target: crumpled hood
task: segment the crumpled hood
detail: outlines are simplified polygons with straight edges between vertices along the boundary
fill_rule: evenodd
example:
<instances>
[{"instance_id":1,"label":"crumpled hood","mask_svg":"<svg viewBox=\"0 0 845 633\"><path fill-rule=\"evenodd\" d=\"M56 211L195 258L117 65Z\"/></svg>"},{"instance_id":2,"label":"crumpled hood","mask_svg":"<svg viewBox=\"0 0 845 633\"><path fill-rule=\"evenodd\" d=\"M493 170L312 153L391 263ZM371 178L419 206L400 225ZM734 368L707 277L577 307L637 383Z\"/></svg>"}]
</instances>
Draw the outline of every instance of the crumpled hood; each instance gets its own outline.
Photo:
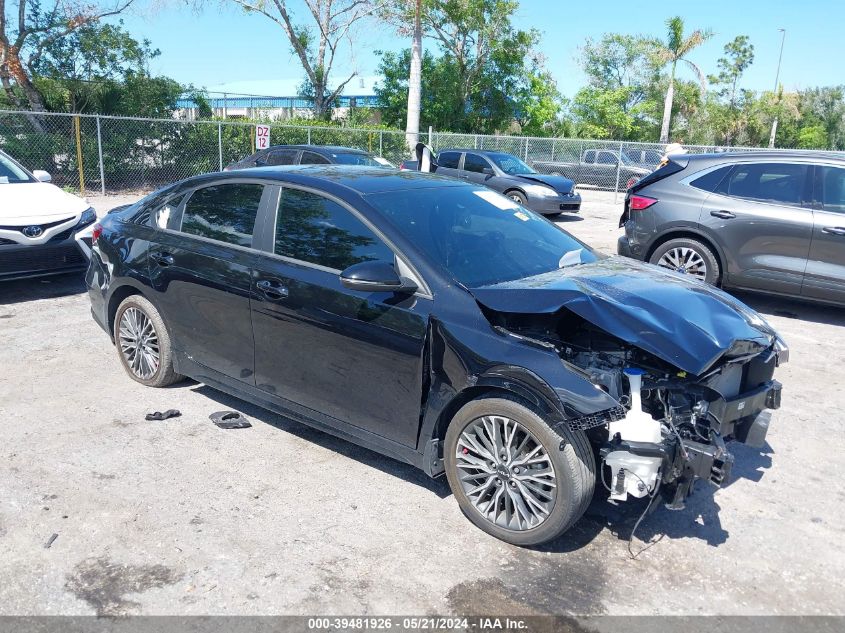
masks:
<instances>
[{"instance_id":1,"label":"crumpled hood","mask_svg":"<svg viewBox=\"0 0 845 633\"><path fill-rule=\"evenodd\" d=\"M48 223L72 217L85 211L90 205L83 199L68 193L51 184L39 182L33 183L14 183L0 184L0 225L23 226Z\"/></svg>"},{"instance_id":2,"label":"crumpled hood","mask_svg":"<svg viewBox=\"0 0 845 633\"><path fill-rule=\"evenodd\" d=\"M547 185L551 187L557 192L566 194L573 191L575 182L573 180L560 176L537 174L524 175L514 176L520 179Z\"/></svg>"},{"instance_id":3,"label":"crumpled hood","mask_svg":"<svg viewBox=\"0 0 845 633\"><path fill-rule=\"evenodd\" d=\"M756 312L722 291L684 275L620 257L609 257L593 263L571 266L537 276L469 290L480 304L497 311L515 313L552 313L564 308L578 315L599 328L689 373L701 375L739 341L749 341L764 348L771 345L777 335Z\"/></svg>"}]
</instances>

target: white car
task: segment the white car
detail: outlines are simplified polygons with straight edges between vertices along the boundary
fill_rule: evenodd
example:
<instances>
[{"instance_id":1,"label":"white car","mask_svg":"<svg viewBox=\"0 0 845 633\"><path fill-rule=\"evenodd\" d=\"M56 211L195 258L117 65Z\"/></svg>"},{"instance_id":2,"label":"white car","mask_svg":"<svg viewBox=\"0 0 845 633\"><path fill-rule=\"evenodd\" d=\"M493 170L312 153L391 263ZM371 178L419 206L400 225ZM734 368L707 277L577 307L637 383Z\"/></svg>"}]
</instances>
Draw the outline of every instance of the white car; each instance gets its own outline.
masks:
<instances>
[{"instance_id":1,"label":"white car","mask_svg":"<svg viewBox=\"0 0 845 633\"><path fill-rule=\"evenodd\" d=\"M0 150L0 281L62 273L86 269L89 260L73 235L97 221L96 213L86 201L49 183L51 175L39 170L31 173L5 153Z\"/></svg>"}]
</instances>

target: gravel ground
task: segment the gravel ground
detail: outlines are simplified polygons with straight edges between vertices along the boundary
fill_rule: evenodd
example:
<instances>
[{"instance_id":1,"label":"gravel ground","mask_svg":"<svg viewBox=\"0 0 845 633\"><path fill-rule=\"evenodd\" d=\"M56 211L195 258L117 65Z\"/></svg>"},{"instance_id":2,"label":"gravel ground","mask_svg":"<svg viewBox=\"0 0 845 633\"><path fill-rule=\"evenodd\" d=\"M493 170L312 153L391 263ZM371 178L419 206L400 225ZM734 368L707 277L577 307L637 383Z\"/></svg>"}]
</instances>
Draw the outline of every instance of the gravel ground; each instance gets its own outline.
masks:
<instances>
[{"instance_id":1,"label":"gravel ground","mask_svg":"<svg viewBox=\"0 0 845 633\"><path fill-rule=\"evenodd\" d=\"M163 391L145 388L127 378L107 337L92 320L80 275L0 285L0 414L4 423L0 452L0 614L574 614L845 614L845 603L833 580L845 571L842 463L831 440L843 434L845 343L845 311L750 295L741 298L763 313L791 345L792 361L776 373L784 385L783 407L775 413L765 451L735 446L734 482L719 491L703 485L682 512L657 511L643 522L634 545L657 542L634 561L625 548L642 505L613 506L598 500L574 530L550 545L530 551L504 544L476 529L462 516L444 480L431 480L419 471L188 381ZM614 251L620 207L609 194L586 191L582 216L560 222L568 230L605 252ZM219 430L207 418L212 411L237 408L255 423L249 430ZM144 421L145 412L179 408L183 417L157 422ZM101 213L127 199L90 198Z\"/></svg>"}]
</instances>

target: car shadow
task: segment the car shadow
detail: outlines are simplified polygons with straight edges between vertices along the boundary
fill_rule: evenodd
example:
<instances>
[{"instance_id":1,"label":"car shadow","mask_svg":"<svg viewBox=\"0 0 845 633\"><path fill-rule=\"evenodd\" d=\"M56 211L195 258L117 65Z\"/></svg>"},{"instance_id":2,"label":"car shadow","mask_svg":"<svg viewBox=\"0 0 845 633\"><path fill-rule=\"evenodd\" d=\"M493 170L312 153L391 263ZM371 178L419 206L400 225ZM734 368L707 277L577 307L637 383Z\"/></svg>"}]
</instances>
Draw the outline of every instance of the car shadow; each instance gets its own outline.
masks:
<instances>
[{"instance_id":1,"label":"car shadow","mask_svg":"<svg viewBox=\"0 0 845 633\"><path fill-rule=\"evenodd\" d=\"M725 543L729 534L722 526L719 515L720 507L713 496L717 488L708 482L698 480L694 487L694 494L687 499L683 510L668 510L661 499L652 511L646 514L636 531L636 542L631 544L635 554L640 550L651 547L664 538L698 538L715 547ZM648 499L632 499L618 504L609 500L609 494L598 480L595 494L584 516L567 532L557 539L534 549L538 551L561 553L572 552L586 546L605 530L623 541L630 541L637 521L649 503ZM743 478L758 483L771 466L773 449L767 444L760 449L733 442L729 447L736 460L732 469L730 481L721 487L726 488Z\"/></svg>"},{"instance_id":2,"label":"car shadow","mask_svg":"<svg viewBox=\"0 0 845 633\"><path fill-rule=\"evenodd\" d=\"M558 223L562 223L566 224L576 222L580 222L584 220L583 216L571 214L559 214L561 215L553 216L550 218L553 222Z\"/></svg>"},{"instance_id":3,"label":"car shadow","mask_svg":"<svg viewBox=\"0 0 845 633\"><path fill-rule=\"evenodd\" d=\"M734 291L731 293L748 306L765 315L771 315L811 322L845 327L845 307L828 306L795 299L784 298L744 291Z\"/></svg>"},{"instance_id":4,"label":"car shadow","mask_svg":"<svg viewBox=\"0 0 845 633\"><path fill-rule=\"evenodd\" d=\"M57 298L86 292L86 286L84 280L84 272L76 272L37 278L31 278L4 282L0 283L0 305L8 305L30 301Z\"/></svg>"},{"instance_id":5,"label":"car shadow","mask_svg":"<svg viewBox=\"0 0 845 633\"><path fill-rule=\"evenodd\" d=\"M435 494L440 498L444 498L452 494L444 475L434 480L418 468L383 455L285 417L200 383L195 383L190 386L192 390L219 403L222 409L229 409L240 412L250 418L267 424L298 437L385 473L421 487Z\"/></svg>"}]
</instances>

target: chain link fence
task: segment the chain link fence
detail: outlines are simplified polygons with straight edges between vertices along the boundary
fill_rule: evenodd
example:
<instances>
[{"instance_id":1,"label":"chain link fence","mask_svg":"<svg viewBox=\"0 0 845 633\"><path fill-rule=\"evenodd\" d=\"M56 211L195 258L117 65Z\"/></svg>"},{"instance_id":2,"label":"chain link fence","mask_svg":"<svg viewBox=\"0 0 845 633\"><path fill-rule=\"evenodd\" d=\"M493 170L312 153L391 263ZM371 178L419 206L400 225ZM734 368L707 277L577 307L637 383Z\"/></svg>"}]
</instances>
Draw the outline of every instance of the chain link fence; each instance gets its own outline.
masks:
<instances>
[{"instance_id":1,"label":"chain link fence","mask_svg":"<svg viewBox=\"0 0 845 633\"><path fill-rule=\"evenodd\" d=\"M633 182L657 168L665 152L666 144L582 139L526 137L514 136L492 136L438 132L432 134L431 145L436 152L452 149L479 150L501 152L516 156L540 173L564 176L573 180L578 186L613 191L624 191ZM722 151L751 151L760 148L683 145L687 153L708 153Z\"/></svg>"},{"instance_id":2,"label":"chain link fence","mask_svg":"<svg viewBox=\"0 0 845 633\"><path fill-rule=\"evenodd\" d=\"M55 184L73 191L109 193L145 192L193 175L220 170L254 152L255 123L243 121L193 121L10 111L0 111L0 148L31 170L42 169L50 173ZM631 182L650 172L659 164L666 145L630 142L445 133L430 131L419 136L438 152L447 149L473 149L503 152L517 156L540 173L562 175L572 179L580 186L623 192ZM360 149L382 157L397 165L408 156L404 132L341 127L297 126L271 123L271 144L336 145ZM691 153L720 151L727 148L711 146L684 146ZM731 151L755 149L731 147Z\"/></svg>"}]
</instances>

